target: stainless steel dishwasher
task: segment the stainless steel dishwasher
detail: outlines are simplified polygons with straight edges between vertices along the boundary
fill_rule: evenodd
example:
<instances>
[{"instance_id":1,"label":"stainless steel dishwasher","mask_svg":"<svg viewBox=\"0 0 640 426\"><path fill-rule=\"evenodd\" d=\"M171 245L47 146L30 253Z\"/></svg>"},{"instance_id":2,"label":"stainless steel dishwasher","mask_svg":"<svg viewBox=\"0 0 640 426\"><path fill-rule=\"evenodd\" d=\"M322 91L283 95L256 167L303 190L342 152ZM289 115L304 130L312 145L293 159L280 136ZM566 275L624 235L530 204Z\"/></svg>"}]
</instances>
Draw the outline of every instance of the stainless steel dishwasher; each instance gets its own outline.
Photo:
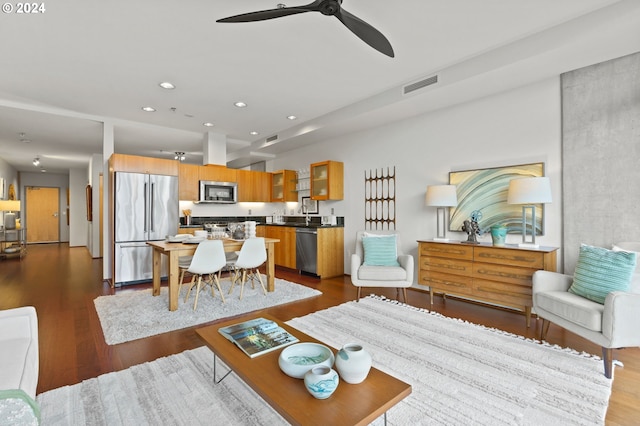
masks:
<instances>
[{"instance_id":1,"label":"stainless steel dishwasher","mask_svg":"<svg viewBox=\"0 0 640 426\"><path fill-rule=\"evenodd\" d=\"M308 228L296 228L296 268L301 272L308 272L317 275L317 230Z\"/></svg>"}]
</instances>

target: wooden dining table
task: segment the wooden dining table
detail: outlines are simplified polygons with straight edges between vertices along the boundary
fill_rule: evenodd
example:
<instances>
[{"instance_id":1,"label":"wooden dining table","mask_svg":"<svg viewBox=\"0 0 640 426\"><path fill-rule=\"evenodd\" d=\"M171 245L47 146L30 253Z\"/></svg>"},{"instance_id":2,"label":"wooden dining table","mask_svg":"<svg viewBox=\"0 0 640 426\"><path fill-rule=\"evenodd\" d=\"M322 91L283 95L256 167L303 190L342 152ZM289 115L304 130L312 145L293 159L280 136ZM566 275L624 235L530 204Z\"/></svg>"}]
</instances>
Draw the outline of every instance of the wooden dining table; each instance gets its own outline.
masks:
<instances>
[{"instance_id":1,"label":"wooden dining table","mask_svg":"<svg viewBox=\"0 0 640 426\"><path fill-rule=\"evenodd\" d=\"M153 296L160 295L162 268L162 254L167 256L168 283L169 291L169 311L175 311L178 307L178 302L180 285L179 280L179 257L193 254L197 248L197 244L180 243L174 243L166 241L150 241L146 243L153 248ZM267 254L266 266L267 284L267 290L272 293L275 289L274 244L280 241L279 239L269 238L265 238L265 243ZM231 252L240 251L243 244L241 240L224 239L223 242L225 252Z\"/></svg>"}]
</instances>

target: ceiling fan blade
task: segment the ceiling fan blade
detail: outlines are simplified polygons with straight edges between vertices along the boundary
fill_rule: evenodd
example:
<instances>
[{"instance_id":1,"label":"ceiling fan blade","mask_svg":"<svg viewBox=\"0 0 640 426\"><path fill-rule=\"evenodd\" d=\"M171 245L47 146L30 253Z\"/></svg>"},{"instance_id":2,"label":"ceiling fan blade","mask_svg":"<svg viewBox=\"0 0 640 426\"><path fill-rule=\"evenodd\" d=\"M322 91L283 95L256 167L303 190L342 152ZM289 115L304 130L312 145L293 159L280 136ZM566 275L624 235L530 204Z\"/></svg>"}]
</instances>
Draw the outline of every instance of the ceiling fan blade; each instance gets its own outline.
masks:
<instances>
[{"instance_id":1,"label":"ceiling fan blade","mask_svg":"<svg viewBox=\"0 0 640 426\"><path fill-rule=\"evenodd\" d=\"M241 14L220 19L215 22L222 22L220 23L228 22L232 23L243 22L251 22L272 19L306 12L313 11L318 11L317 7L321 2L321 0L317 0L307 5L292 7L285 7L252 12Z\"/></svg>"},{"instance_id":2,"label":"ceiling fan blade","mask_svg":"<svg viewBox=\"0 0 640 426\"><path fill-rule=\"evenodd\" d=\"M394 57L394 51L388 39L380 32L372 26L343 9L340 9L335 15L342 23L358 37L373 48L390 57Z\"/></svg>"}]
</instances>

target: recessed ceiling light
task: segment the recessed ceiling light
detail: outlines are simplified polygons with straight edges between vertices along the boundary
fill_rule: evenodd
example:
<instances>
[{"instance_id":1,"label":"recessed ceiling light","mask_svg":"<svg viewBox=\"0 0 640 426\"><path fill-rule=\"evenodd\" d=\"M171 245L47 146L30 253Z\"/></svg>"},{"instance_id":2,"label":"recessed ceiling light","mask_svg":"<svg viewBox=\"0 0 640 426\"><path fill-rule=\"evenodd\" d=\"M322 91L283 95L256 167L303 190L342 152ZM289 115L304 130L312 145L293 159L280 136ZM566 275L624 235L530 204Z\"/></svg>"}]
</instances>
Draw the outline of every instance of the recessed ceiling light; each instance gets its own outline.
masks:
<instances>
[{"instance_id":1,"label":"recessed ceiling light","mask_svg":"<svg viewBox=\"0 0 640 426\"><path fill-rule=\"evenodd\" d=\"M287 119L292 120L296 120L297 118L298 117L294 115L291 115L287 116Z\"/></svg>"},{"instance_id":2,"label":"recessed ceiling light","mask_svg":"<svg viewBox=\"0 0 640 426\"><path fill-rule=\"evenodd\" d=\"M256 136L254 135L259 135L259 132L255 131L251 131L250 134Z\"/></svg>"},{"instance_id":3,"label":"recessed ceiling light","mask_svg":"<svg viewBox=\"0 0 640 426\"><path fill-rule=\"evenodd\" d=\"M248 106L247 105L245 102L238 101L240 102L235 102L234 105L239 108L243 108Z\"/></svg>"},{"instance_id":4,"label":"recessed ceiling light","mask_svg":"<svg viewBox=\"0 0 640 426\"><path fill-rule=\"evenodd\" d=\"M170 90L175 89L175 85L170 82L165 82L167 81L159 83L159 86L164 89Z\"/></svg>"},{"instance_id":5,"label":"recessed ceiling light","mask_svg":"<svg viewBox=\"0 0 640 426\"><path fill-rule=\"evenodd\" d=\"M143 107L142 106L142 110L146 112L155 112L156 110L155 108L147 106Z\"/></svg>"},{"instance_id":6,"label":"recessed ceiling light","mask_svg":"<svg viewBox=\"0 0 640 426\"><path fill-rule=\"evenodd\" d=\"M44 173L46 172L46 169L41 169L41 172Z\"/></svg>"},{"instance_id":7,"label":"recessed ceiling light","mask_svg":"<svg viewBox=\"0 0 640 426\"><path fill-rule=\"evenodd\" d=\"M39 157L35 157L33 161L33 165L36 166L40 165L40 162Z\"/></svg>"},{"instance_id":8,"label":"recessed ceiling light","mask_svg":"<svg viewBox=\"0 0 640 426\"><path fill-rule=\"evenodd\" d=\"M206 127L213 127L214 125L214 124L210 122L206 122L202 124Z\"/></svg>"}]
</instances>

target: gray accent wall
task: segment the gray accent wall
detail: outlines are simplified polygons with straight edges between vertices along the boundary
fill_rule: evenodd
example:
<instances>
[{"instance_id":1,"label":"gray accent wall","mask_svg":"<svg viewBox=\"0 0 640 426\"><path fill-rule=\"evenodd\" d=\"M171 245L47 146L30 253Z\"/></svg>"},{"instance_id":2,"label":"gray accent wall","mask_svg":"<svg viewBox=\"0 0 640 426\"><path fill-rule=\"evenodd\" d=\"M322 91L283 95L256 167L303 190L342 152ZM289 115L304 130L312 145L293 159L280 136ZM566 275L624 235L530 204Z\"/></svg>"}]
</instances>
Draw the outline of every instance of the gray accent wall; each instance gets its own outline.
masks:
<instances>
[{"instance_id":1,"label":"gray accent wall","mask_svg":"<svg viewBox=\"0 0 640 426\"><path fill-rule=\"evenodd\" d=\"M561 74L562 99L563 252L565 273L572 274L575 268L581 243L605 247L621 241L640 241L640 52L631 55Z\"/></svg>"}]
</instances>

